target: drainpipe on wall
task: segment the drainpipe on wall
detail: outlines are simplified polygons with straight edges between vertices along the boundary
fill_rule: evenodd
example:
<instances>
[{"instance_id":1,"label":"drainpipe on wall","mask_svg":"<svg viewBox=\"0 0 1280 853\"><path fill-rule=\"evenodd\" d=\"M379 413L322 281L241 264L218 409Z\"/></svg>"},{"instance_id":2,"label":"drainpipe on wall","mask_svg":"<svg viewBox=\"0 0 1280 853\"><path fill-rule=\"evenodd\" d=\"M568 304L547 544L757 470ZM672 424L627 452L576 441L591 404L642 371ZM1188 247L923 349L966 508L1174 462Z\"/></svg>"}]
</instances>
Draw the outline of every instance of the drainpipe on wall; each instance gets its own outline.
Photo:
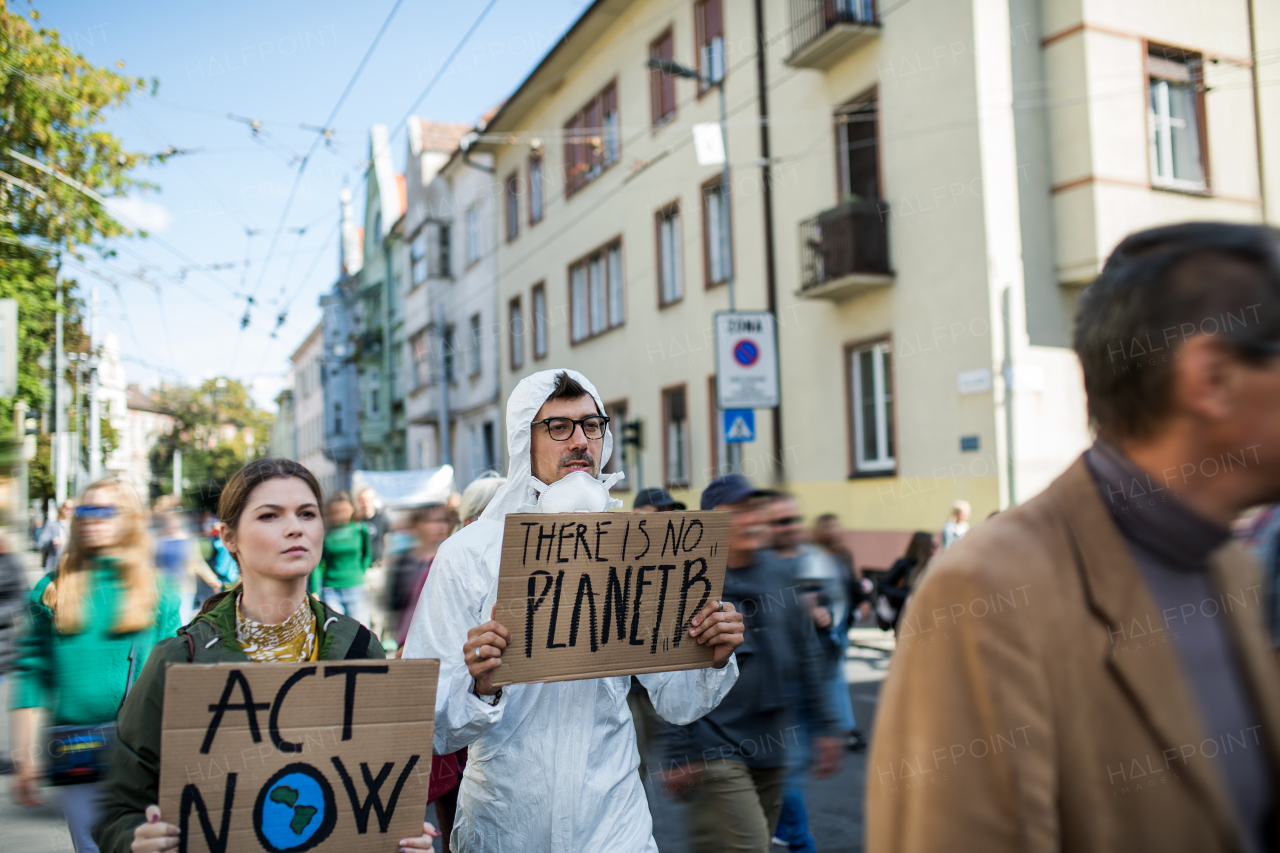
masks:
<instances>
[{"instance_id":1,"label":"drainpipe on wall","mask_svg":"<svg viewBox=\"0 0 1280 853\"><path fill-rule=\"evenodd\" d=\"M775 334L780 335L777 319L777 285L770 159L771 155L765 45L766 41L763 14L763 0L754 0L757 49L756 63L761 140L762 196L763 200L767 309L774 317ZM779 405L772 410L773 454L777 463L775 479L778 483L785 482L781 408L781 383L779 383ZM781 374L781 346L780 341L777 348L778 369Z\"/></svg>"},{"instance_id":2,"label":"drainpipe on wall","mask_svg":"<svg viewBox=\"0 0 1280 853\"><path fill-rule=\"evenodd\" d=\"M1254 0L1246 0L1249 25L1250 42L1251 76L1255 125L1255 139L1258 167L1259 189L1263 222L1269 222L1263 151L1263 143L1261 122L1262 114L1258 73L1257 34Z\"/></svg>"},{"instance_id":3,"label":"drainpipe on wall","mask_svg":"<svg viewBox=\"0 0 1280 853\"><path fill-rule=\"evenodd\" d=\"M1014 398L1016 385L1013 356L1013 325L1011 287L1006 286L1001 294L1004 344L1004 356L1002 370L1004 390L1004 404L1006 424L1006 447L1007 491L1008 503L1001 509L1007 509L1016 505L1016 482L1015 425Z\"/></svg>"}]
</instances>

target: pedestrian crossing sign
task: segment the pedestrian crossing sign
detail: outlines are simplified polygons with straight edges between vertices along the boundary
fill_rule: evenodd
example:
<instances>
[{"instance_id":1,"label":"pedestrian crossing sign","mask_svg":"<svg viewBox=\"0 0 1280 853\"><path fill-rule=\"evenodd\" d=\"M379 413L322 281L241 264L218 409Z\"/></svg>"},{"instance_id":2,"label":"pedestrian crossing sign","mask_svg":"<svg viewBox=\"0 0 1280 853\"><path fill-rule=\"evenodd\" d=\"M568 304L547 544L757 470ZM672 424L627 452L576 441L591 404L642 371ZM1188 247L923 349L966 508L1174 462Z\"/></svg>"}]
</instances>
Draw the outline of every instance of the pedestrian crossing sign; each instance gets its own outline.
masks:
<instances>
[{"instance_id":1,"label":"pedestrian crossing sign","mask_svg":"<svg viewBox=\"0 0 1280 853\"><path fill-rule=\"evenodd\" d=\"M740 443L751 442L755 440L754 409L728 409L723 411L723 420L726 443Z\"/></svg>"}]
</instances>

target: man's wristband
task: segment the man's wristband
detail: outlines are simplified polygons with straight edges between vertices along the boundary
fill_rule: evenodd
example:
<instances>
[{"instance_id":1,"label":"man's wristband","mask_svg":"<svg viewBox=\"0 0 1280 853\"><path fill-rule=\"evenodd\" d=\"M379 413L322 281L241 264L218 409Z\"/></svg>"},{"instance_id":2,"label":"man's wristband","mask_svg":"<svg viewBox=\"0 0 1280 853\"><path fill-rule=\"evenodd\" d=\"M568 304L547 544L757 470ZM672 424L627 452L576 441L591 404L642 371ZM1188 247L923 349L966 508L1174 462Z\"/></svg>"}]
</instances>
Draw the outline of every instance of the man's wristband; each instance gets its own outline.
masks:
<instances>
[{"instance_id":1,"label":"man's wristband","mask_svg":"<svg viewBox=\"0 0 1280 853\"><path fill-rule=\"evenodd\" d=\"M486 704L491 706L496 707L502 695L502 687L499 687L496 693L491 696L480 694L477 689L476 681L473 678L473 683L470 692Z\"/></svg>"}]
</instances>

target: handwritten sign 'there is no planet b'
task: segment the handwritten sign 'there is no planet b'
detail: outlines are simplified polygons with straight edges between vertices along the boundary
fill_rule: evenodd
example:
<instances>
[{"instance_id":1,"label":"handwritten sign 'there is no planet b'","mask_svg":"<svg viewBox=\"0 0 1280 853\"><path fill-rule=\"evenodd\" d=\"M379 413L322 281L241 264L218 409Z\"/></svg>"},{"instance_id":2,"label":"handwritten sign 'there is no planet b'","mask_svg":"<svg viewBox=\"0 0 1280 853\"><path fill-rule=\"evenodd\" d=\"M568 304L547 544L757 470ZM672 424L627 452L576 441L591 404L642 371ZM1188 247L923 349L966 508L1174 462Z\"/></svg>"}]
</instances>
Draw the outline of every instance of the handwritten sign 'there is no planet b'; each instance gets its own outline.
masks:
<instances>
[{"instance_id":1,"label":"handwritten sign 'there is no planet b'","mask_svg":"<svg viewBox=\"0 0 1280 853\"><path fill-rule=\"evenodd\" d=\"M181 849L193 853L237 853L330 850L346 853L388 853L401 838L421 835L431 769L434 708L439 660L361 660L307 663L228 663L212 665L172 664L167 668L162 729L159 803L163 820L181 827L184 842Z\"/></svg>"},{"instance_id":2,"label":"handwritten sign 'there is no planet b'","mask_svg":"<svg viewBox=\"0 0 1280 853\"><path fill-rule=\"evenodd\" d=\"M664 513L604 513L510 514L506 516L499 577L496 616L513 637L492 682L496 685L566 680L707 667L713 663L714 648L698 644L688 633L692 618L708 603L721 595L726 565L730 514L722 512L668 512Z\"/></svg>"}]
</instances>

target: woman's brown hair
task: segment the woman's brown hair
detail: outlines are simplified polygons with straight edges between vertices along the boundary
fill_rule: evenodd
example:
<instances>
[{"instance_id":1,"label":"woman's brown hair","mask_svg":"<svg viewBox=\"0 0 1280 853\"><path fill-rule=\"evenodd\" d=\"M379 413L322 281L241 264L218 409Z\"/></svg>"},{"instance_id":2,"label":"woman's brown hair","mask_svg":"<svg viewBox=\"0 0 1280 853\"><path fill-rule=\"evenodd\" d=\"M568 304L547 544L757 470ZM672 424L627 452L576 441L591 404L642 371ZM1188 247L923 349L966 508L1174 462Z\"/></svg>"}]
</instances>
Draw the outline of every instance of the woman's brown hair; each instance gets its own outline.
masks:
<instances>
[{"instance_id":1,"label":"woman's brown hair","mask_svg":"<svg viewBox=\"0 0 1280 853\"><path fill-rule=\"evenodd\" d=\"M268 480L295 478L302 480L309 488L315 497L318 505L322 503L322 489L315 475L306 467L289 458L262 457L248 463L229 478L220 495L218 506L218 517L224 530L223 537L225 542L227 532L234 536L251 494L260 485ZM233 589L210 596L200 610L201 614L207 613ZM231 554L232 558L239 562L235 554Z\"/></svg>"},{"instance_id":2,"label":"woman's brown hair","mask_svg":"<svg viewBox=\"0 0 1280 853\"><path fill-rule=\"evenodd\" d=\"M111 492L118 511L120 542L111 555L119 559L119 575L124 586L124 596L114 627L116 633L133 633L151 626L154 622L159 592L153 561L153 545L147 530L145 511L139 496L132 486L121 480L109 478L91 483L81 495L81 503L94 492ZM84 599L87 592L88 576L92 563L81 539L81 523L73 518L69 543L59 562L53 581L46 586L41 601L52 610L55 628L62 634L75 634L82 628Z\"/></svg>"}]
</instances>

